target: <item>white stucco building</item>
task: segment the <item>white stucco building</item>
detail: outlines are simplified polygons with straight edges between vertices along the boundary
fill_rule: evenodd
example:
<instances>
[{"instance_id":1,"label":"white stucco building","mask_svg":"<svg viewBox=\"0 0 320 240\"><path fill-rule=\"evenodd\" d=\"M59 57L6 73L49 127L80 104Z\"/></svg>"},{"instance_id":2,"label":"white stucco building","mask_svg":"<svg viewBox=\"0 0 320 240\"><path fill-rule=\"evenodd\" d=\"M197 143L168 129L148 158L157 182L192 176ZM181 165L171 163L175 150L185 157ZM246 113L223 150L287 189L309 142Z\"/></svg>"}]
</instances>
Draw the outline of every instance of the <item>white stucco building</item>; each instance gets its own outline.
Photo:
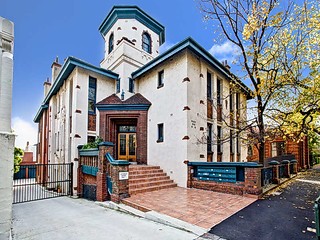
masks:
<instances>
[{"instance_id":1,"label":"white stucco building","mask_svg":"<svg viewBox=\"0 0 320 240\"><path fill-rule=\"evenodd\" d=\"M187 168L183 161L246 161L246 147L241 142L241 136L237 133L242 121L246 115L246 102L250 95L250 90L233 75L226 63L222 64L191 38L187 38L160 55L159 48L165 41L165 29L162 25L139 8L130 6L115 6L101 24L99 30L105 42L105 55L99 67L92 65L70 56L61 66L57 61L52 64L52 82L45 82L45 98L35 118L35 122L39 122L39 131L38 162L70 162L77 158L77 146L93 140L96 135L115 144L114 155L115 159L125 159L140 164L157 165L164 169L179 186L186 186Z\"/></svg>"}]
</instances>

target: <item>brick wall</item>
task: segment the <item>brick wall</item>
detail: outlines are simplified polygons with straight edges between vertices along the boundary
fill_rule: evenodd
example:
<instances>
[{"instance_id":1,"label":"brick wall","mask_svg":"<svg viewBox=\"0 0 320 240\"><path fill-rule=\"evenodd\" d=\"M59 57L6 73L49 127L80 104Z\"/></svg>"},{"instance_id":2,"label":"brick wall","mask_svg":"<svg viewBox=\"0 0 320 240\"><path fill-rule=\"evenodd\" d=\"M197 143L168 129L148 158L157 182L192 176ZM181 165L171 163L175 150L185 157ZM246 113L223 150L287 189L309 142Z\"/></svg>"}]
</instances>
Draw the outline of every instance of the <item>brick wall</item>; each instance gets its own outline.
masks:
<instances>
[{"instance_id":1,"label":"brick wall","mask_svg":"<svg viewBox=\"0 0 320 240\"><path fill-rule=\"evenodd\" d=\"M298 168L299 170L309 168L310 166L309 156L308 141L307 137L303 137L303 141L298 142L288 139L285 140L281 137L277 137L271 140L269 139L266 140L265 147L265 158L267 159L272 157L272 153L271 144L273 142L279 142L284 141L285 143L285 150L286 154L293 154L298 162ZM248 156L247 159L249 161L257 161L259 158L259 154L258 149L254 146L252 146L253 153L252 156Z\"/></svg>"},{"instance_id":2,"label":"brick wall","mask_svg":"<svg viewBox=\"0 0 320 240\"><path fill-rule=\"evenodd\" d=\"M91 131L96 131L96 115L94 114L88 114L88 130Z\"/></svg>"}]
</instances>

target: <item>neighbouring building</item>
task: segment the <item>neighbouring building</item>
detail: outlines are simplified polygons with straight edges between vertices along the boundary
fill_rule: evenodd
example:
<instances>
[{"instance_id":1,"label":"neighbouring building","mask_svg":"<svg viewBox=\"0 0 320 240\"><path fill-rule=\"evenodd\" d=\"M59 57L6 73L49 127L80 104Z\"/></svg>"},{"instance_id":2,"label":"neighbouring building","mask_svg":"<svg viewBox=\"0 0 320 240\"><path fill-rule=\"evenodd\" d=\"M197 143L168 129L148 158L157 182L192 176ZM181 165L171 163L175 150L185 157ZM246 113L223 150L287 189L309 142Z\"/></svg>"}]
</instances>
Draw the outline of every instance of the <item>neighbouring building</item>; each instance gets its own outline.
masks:
<instances>
[{"instance_id":1,"label":"neighbouring building","mask_svg":"<svg viewBox=\"0 0 320 240\"><path fill-rule=\"evenodd\" d=\"M283 138L282 136L273 136L275 137L270 137L266 139L265 146L265 165L268 165L268 162L275 160L280 162L283 160L290 160L294 159L297 160L297 164L298 170L306 169L310 168L309 150L308 139L307 137L303 137L303 139L299 141L295 141L291 139L287 138ZM247 156L248 161L258 161L259 157L259 153L257 148L253 145L248 146L248 158Z\"/></svg>"},{"instance_id":2,"label":"neighbouring building","mask_svg":"<svg viewBox=\"0 0 320 240\"><path fill-rule=\"evenodd\" d=\"M0 144L0 217L0 239L11 239L12 202L13 197L12 193L14 189L12 189L14 149L15 136L12 132L11 125L12 97L13 67L13 58L14 36L14 24L10 21L4 18L0 17Z\"/></svg>"},{"instance_id":3,"label":"neighbouring building","mask_svg":"<svg viewBox=\"0 0 320 240\"><path fill-rule=\"evenodd\" d=\"M184 161L246 161L247 147L242 142L243 136L238 131L246 117L246 103L252 92L232 74L226 62L221 63L190 37L183 40L160 55L159 48L165 41L165 29L162 25L139 8L134 6L114 6L98 29L105 42L105 55L99 67L73 57L68 57L61 66L57 59L52 65L52 78L44 83L44 100L35 118L35 122L39 123L39 142L37 148L37 162L42 163L59 163L75 161L78 157L77 146L94 140L96 136L102 137L104 141L114 142L114 158L128 160L135 163L161 166L179 186L186 187L187 181L187 168ZM76 167L73 175L76 183Z\"/></svg>"}]
</instances>

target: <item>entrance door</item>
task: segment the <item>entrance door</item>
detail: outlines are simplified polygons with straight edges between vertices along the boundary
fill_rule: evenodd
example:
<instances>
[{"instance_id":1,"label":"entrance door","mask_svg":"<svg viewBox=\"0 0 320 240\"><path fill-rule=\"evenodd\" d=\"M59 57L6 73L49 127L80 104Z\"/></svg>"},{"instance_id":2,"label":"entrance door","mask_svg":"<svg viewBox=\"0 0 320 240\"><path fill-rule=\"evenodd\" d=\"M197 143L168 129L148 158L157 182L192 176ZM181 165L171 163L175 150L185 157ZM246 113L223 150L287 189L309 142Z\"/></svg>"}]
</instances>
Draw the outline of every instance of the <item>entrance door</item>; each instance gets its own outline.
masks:
<instances>
[{"instance_id":1,"label":"entrance door","mask_svg":"<svg viewBox=\"0 0 320 240\"><path fill-rule=\"evenodd\" d=\"M136 133L119 133L118 136L118 159L122 160L135 161L136 161Z\"/></svg>"}]
</instances>

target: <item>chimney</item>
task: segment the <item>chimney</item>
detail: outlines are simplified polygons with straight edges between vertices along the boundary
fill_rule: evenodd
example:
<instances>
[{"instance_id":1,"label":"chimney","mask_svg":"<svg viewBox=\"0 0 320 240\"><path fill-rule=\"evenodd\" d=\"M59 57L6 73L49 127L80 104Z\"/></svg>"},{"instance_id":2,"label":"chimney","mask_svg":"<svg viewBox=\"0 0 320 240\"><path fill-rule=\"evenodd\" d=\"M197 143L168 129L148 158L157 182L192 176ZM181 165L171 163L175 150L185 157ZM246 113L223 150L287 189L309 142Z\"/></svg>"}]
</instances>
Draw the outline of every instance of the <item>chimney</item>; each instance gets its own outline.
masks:
<instances>
[{"instance_id":1,"label":"chimney","mask_svg":"<svg viewBox=\"0 0 320 240\"><path fill-rule=\"evenodd\" d=\"M61 64L59 64L59 61L57 56L54 62L53 62L51 66L52 72L52 83L54 83L54 81L55 81L57 77L60 72L61 66Z\"/></svg>"},{"instance_id":2,"label":"chimney","mask_svg":"<svg viewBox=\"0 0 320 240\"><path fill-rule=\"evenodd\" d=\"M231 67L228 65L227 60L223 60L225 61L222 61L223 66L226 68L228 68L226 69L230 72Z\"/></svg>"},{"instance_id":3,"label":"chimney","mask_svg":"<svg viewBox=\"0 0 320 240\"><path fill-rule=\"evenodd\" d=\"M27 141L26 148L25 147L25 152L29 152L30 150L29 145L29 141Z\"/></svg>"},{"instance_id":4,"label":"chimney","mask_svg":"<svg viewBox=\"0 0 320 240\"><path fill-rule=\"evenodd\" d=\"M51 87L50 79L48 77L47 79L44 83L43 86L44 84L44 97L46 97Z\"/></svg>"}]
</instances>

